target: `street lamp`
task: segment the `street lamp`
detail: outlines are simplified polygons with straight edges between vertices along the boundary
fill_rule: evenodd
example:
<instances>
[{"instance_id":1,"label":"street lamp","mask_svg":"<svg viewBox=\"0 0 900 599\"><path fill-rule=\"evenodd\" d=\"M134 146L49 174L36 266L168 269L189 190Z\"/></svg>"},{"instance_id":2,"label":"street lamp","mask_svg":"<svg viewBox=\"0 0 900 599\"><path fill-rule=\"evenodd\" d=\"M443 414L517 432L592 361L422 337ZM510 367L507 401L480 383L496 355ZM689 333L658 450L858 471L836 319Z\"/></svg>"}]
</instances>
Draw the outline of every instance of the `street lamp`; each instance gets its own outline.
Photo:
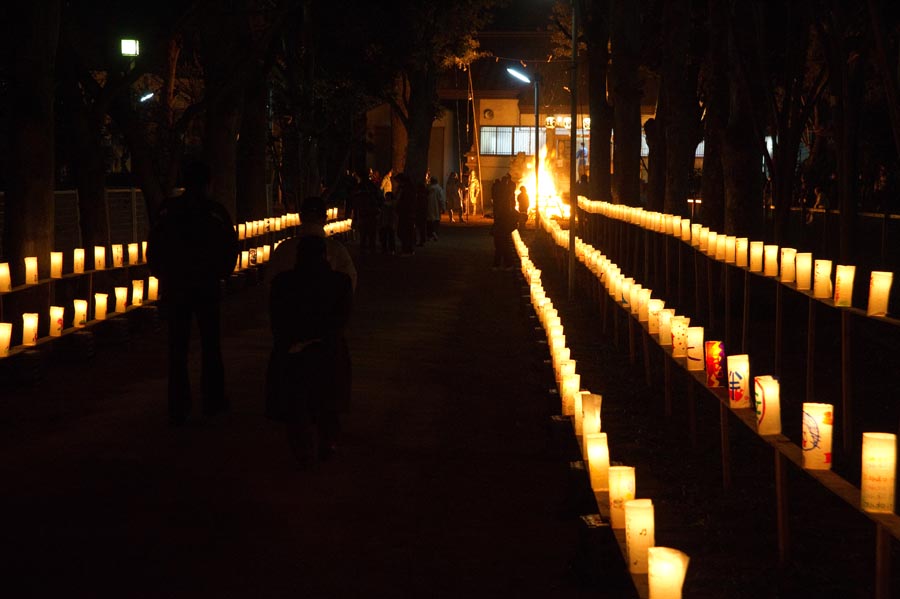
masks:
<instances>
[{"instance_id":1,"label":"street lamp","mask_svg":"<svg viewBox=\"0 0 900 599\"><path fill-rule=\"evenodd\" d=\"M540 224L539 197L539 188L538 181L540 156L539 151L540 122L539 113L539 75L535 70L533 84L534 90L534 114L535 122L534 145L534 167L535 181L534 192L536 227L539 228ZM507 68L507 72L512 76L525 83L532 83L531 79L528 76L513 68Z\"/></svg>"}]
</instances>

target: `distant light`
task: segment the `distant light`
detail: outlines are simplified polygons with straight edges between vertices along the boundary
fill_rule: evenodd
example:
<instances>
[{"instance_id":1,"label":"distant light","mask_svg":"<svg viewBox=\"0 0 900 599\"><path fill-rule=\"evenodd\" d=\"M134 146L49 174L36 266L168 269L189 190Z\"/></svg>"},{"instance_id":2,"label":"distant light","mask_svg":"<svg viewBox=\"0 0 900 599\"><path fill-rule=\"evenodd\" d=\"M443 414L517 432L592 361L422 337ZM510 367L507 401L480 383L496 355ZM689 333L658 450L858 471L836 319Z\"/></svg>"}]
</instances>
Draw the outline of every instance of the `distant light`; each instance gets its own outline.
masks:
<instances>
[{"instance_id":1,"label":"distant light","mask_svg":"<svg viewBox=\"0 0 900 599\"><path fill-rule=\"evenodd\" d=\"M703 200L699 199L694 199L688 198L687 201L687 203L694 204L701 204Z\"/></svg>"},{"instance_id":2,"label":"distant light","mask_svg":"<svg viewBox=\"0 0 900 599\"><path fill-rule=\"evenodd\" d=\"M121 56L138 56L140 52L139 45L139 41L135 39L121 39Z\"/></svg>"},{"instance_id":3,"label":"distant light","mask_svg":"<svg viewBox=\"0 0 900 599\"><path fill-rule=\"evenodd\" d=\"M514 77L519 80L525 83L532 83L529 77L517 70L512 68L507 68L507 72Z\"/></svg>"},{"instance_id":4,"label":"distant light","mask_svg":"<svg viewBox=\"0 0 900 599\"><path fill-rule=\"evenodd\" d=\"M152 98L155 94L154 92L150 92L141 97L139 101L141 102L145 102Z\"/></svg>"}]
</instances>

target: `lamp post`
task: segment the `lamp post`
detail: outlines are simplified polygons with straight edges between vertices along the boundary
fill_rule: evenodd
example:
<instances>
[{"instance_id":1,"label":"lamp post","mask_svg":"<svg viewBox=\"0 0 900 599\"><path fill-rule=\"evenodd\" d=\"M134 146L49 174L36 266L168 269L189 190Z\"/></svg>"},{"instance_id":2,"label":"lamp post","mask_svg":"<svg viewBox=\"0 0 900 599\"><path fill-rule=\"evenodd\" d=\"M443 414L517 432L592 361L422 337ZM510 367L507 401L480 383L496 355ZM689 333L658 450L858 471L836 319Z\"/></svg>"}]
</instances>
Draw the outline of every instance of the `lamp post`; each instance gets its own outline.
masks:
<instances>
[{"instance_id":1,"label":"lamp post","mask_svg":"<svg viewBox=\"0 0 900 599\"><path fill-rule=\"evenodd\" d=\"M534 114L535 122L534 145L534 170L535 178L534 195L536 219L536 227L539 228L540 222L539 199L539 162L540 158L539 153L540 122L539 113L539 93L540 79L539 74L535 71L532 81L528 76L513 68L506 68L509 74L517 79L526 83L533 83L534 93Z\"/></svg>"}]
</instances>

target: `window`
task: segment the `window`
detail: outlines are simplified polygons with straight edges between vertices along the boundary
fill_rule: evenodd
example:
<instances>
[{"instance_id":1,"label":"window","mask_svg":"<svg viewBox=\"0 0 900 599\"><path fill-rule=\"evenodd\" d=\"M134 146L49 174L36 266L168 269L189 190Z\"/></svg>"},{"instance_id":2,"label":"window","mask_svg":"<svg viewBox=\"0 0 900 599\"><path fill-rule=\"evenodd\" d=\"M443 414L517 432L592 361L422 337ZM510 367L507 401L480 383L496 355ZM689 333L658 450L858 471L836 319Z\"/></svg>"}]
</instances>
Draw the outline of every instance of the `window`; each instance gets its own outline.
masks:
<instances>
[{"instance_id":1,"label":"window","mask_svg":"<svg viewBox=\"0 0 900 599\"><path fill-rule=\"evenodd\" d=\"M485 126L480 128L480 150L482 155L494 155L511 156L522 152L528 155L533 155L534 137L534 127L517 127ZM542 129L540 133L540 145L543 146L546 142L546 132Z\"/></svg>"}]
</instances>

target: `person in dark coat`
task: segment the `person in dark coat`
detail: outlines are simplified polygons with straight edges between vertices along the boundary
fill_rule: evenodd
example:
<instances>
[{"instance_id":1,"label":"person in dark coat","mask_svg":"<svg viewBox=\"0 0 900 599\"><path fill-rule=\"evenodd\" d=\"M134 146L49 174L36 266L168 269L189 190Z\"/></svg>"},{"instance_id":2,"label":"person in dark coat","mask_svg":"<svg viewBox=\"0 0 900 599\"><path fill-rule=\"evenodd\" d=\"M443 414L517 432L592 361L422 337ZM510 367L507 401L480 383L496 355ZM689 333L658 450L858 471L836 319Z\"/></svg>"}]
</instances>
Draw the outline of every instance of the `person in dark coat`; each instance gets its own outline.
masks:
<instances>
[{"instance_id":1,"label":"person in dark coat","mask_svg":"<svg viewBox=\"0 0 900 599\"><path fill-rule=\"evenodd\" d=\"M280 273L272 280L270 298L270 320L273 342L269 375L275 379L267 384L274 392L267 408L268 416L285 422L291 447L301 466L311 466L318 460L325 460L333 454L339 430L339 412L345 408L341 382L343 371L342 358L344 330L350 315L353 291L350 279L346 274L332 270L326 259L325 240L315 236L302 237L297 246L297 261L294 269Z\"/></svg>"},{"instance_id":2,"label":"person in dark coat","mask_svg":"<svg viewBox=\"0 0 900 599\"><path fill-rule=\"evenodd\" d=\"M175 425L183 424L190 415L192 402L188 369L188 351L192 321L195 316L200 334L202 357L202 373L201 380L203 413L208 417L229 408L225 393L220 324L220 282L234 271L239 252L238 238L229 214L221 204L207 196L211 169L201 162L190 162L182 169L184 194L164 201L148 240L147 258L151 273L159 279L161 308L168 323L168 410L170 422Z\"/></svg>"}]
</instances>

